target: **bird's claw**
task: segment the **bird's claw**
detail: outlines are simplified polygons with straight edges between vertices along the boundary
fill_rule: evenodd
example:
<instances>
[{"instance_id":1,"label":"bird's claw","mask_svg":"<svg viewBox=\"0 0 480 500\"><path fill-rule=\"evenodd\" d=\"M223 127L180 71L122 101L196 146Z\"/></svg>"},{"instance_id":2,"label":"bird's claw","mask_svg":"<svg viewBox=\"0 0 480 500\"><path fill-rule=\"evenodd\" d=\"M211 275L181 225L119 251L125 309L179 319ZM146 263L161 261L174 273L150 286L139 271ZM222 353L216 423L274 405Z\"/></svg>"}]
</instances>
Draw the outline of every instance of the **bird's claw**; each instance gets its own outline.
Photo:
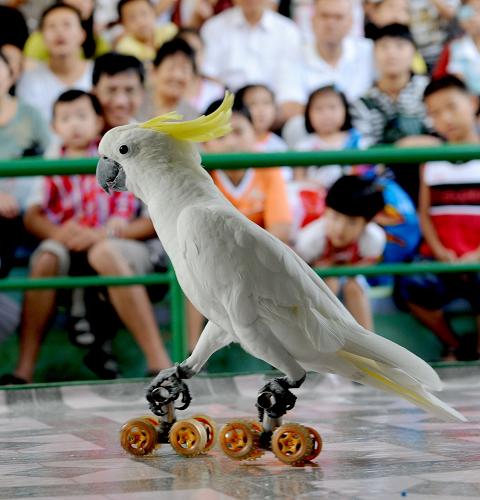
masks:
<instances>
[{"instance_id":1,"label":"bird's claw","mask_svg":"<svg viewBox=\"0 0 480 500\"><path fill-rule=\"evenodd\" d=\"M288 389L291 387L286 378L275 378L265 384L260 390L257 399L256 407L259 411L259 417L262 422L265 411L270 418L279 418L294 407L297 397Z\"/></svg>"},{"instance_id":2,"label":"bird's claw","mask_svg":"<svg viewBox=\"0 0 480 500\"><path fill-rule=\"evenodd\" d=\"M154 379L148 387L146 397L149 403L149 408L155 415L162 416L167 414L168 405L179 399L179 405L174 408L178 410L183 410L188 407L192 399L190 393L188 386L182 380L180 371L178 365L161 371Z\"/></svg>"}]
</instances>

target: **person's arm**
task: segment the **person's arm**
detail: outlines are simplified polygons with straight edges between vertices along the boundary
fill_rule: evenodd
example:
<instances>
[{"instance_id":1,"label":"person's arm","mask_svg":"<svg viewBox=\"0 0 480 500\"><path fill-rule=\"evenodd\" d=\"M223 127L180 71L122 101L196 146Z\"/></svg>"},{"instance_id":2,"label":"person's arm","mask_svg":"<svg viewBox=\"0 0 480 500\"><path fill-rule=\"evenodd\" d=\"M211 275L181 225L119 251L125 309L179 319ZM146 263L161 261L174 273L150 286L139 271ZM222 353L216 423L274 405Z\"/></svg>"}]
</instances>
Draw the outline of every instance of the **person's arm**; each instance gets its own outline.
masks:
<instances>
[{"instance_id":1,"label":"person's arm","mask_svg":"<svg viewBox=\"0 0 480 500\"><path fill-rule=\"evenodd\" d=\"M43 209L40 205L33 205L28 207L24 216L24 223L26 230L36 237L41 240L52 238L58 228L58 226L51 222L46 215Z\"/></svg>"},{"instance_id":2,"label":"person's arm","mask_svg":"<svg viewBox=\"0 0 480 500\"><path fill-rule=\"evenodd\" d=\"M315 267L321 267L332 263L330 259L326 259L324 255L326 244L326 240L323 220L319 219L313 221L300 230L294 248L295 252L304 260Z\"/></svg>"},{"instance_id":3,"label":"person's arm","mask_svg":"<svg viewBox=\"0 0 480 500\"><path fill-rule=\"evenodd\" d=\"M266 179L266 193L264 215L264 219L265 229L285 243L290 244L292 224L292 218L288 200L286 184L280 169L270 169L265 174L269 176Z\"/></svg>"},{"instance_id":4,"label":"person's arm","mask_svg":"<svg viewBox=\"0 0 480 500\"><path fill-rule=\"evenodd\" d=\"M156 236L155 230L152 222L150 218L142 216L128 223L120 232L118 236L127 239L142 240L146 240L152 238Z\"/></svg>"},{"instance_id":5,"label":"person's arm","mask_svg":"<svg viewBox=\"0 0 480 500\"><path fill-rule=\"evenodd\" d=\"M434 227L429 214L429 211L431 204L429 188L426 183L424 177L425 166L421 166L420 176L419 205L418 209L419 213L419 218L423 236L430 247L436 259L446 262L451 262L457 259L455 252L444 247L441 242Z\"/></svg>"}]
</instances>

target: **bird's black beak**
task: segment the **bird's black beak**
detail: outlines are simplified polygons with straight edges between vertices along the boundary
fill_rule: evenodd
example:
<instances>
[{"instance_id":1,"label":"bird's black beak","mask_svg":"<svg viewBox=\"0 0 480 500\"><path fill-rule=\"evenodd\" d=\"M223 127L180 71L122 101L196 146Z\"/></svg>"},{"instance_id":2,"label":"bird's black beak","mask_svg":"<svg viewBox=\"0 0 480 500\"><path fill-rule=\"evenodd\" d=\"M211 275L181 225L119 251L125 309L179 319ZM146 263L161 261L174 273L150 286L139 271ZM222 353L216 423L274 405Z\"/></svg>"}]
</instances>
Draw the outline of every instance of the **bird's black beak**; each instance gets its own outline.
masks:
<instances>
[{"instance_id":1,"label":"bird's black beak","mask_svg":"<svg viewBox=\"0 0 480 500\"><path fill-rule=\"evenodd\" d=\"M124 170L120 164L114 160L104 156L100 158L97 164L96 177L99 184L106 193L109 194L113 191L126 191L126 178Z\"/></svg>"}]
</instances>

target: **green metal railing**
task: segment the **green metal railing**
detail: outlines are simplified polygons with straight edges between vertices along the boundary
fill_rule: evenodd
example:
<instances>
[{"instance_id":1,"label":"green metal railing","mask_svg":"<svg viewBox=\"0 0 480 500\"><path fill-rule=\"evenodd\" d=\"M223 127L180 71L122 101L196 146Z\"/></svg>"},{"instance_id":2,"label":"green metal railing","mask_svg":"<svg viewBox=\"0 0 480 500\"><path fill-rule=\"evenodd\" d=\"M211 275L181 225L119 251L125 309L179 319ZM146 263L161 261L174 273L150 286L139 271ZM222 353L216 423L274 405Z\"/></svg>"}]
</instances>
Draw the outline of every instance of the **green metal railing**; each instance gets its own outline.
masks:
<instances>
[{"instance_id":1,"label":"green metal railing","mask_svg":"<svg viewBox=\"0 0 480 500\"><path fill-rule=\"evenodd\" d=\"M324 151L318 152L246 153L203 155L201 160L207 169L229 169L253 167L268 167L280 165L304 166L309 165L389 163L416 164L428 161L444 160L453 161L459 160L464 161L480 158L480 147L476 145L451 145L432 148L408 148L378 147L367 150ZM108 276L37 278L25 278L13 277L0 280L0 290L11 290L73 288L92 286L119 286L168 284L170 288L172 334L173 340L173 361L182 361L187 353L183 295L173 270L164 273L123 277ZM381 264L370 266L348 266L316 269L317 274L323 277L335 276L376 275L393 275L429 272L438 273L480 271L480 265L475 263L450 264L435 262L423 262L410 264ZM18 160L0 160L0 177L42 175L66 175L95 172L97 159L64 159L56 160L36 158L27 158Z\"/></svg>"}]
</instances>

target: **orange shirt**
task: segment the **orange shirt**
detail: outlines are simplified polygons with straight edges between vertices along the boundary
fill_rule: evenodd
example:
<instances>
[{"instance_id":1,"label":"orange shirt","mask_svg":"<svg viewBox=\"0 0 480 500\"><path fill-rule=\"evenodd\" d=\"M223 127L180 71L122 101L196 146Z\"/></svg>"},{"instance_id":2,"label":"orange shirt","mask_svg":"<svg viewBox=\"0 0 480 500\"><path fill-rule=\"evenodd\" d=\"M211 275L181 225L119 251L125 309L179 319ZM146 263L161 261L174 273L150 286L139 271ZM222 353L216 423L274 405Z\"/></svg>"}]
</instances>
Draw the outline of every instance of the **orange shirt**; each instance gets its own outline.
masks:
<instances>
[{"instance_id":1,"label":"orange shirt","mask_svg":"<svg viewBox=\"0 0 480 500\"><path fill-rule=\"evenodd\" d=\"M244 177L239 184L235 186L223 171L213 171L211 175L216 185L222 193L238 210L255 223L268 230L272 226L278 224L290 224L292 219L288 202L286 185L280 168L257 169L251 168L246 170Z\"/></svg>"}]
</instances>

